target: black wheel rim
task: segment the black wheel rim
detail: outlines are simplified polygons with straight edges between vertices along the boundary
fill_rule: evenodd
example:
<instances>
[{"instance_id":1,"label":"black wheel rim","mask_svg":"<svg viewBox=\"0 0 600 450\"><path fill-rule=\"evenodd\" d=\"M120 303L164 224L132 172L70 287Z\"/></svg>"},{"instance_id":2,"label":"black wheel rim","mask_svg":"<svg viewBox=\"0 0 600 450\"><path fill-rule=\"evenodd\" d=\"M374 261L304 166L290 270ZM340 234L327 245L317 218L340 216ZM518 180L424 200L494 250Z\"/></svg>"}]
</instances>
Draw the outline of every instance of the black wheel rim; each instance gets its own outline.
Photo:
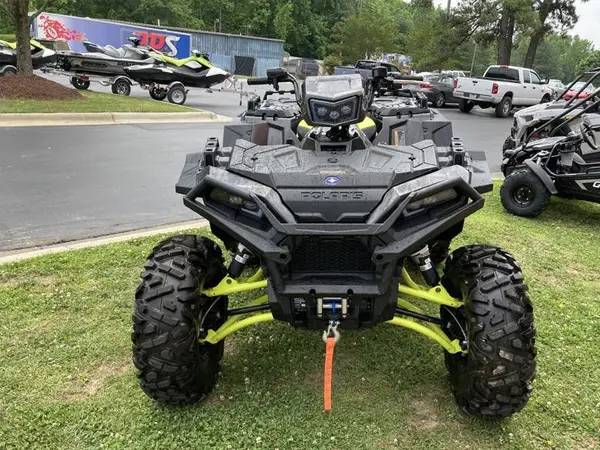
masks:
<instances>
[{"instance_id":1,"label":"black wheel rim","mask_svg":"<svg viewBox=\"0 0 600 450\"><path fill-rule=\"evenodd\" d=\"M522 185L517 187L513 190L512 195L514 201L521 206L528 206L532 204L535 198L535 193L531 187L527 185Z\"/></svg>"}]
</instances>

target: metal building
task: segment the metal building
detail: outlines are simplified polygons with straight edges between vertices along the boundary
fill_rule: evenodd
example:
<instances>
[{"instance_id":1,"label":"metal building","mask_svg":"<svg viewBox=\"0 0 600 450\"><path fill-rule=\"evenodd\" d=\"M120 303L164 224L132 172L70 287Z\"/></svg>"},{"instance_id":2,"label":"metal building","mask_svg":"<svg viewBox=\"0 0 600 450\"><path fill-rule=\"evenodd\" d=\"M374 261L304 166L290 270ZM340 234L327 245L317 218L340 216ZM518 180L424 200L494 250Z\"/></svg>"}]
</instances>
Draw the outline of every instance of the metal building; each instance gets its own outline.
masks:
<instances>
[{"instance_id":1,"label":"metal building","mask_svg":"<svg viewBox=\"0 0 600 450\"><path fill-rule=\"evenodd\" d=\"M192 36L192 48L208 52L212 63L234 74L265 76L267 68L282 67L284 54L283 41L271 39L256 37L207 32L197 32L189 31Z\"/></svg>"}]
</instances>

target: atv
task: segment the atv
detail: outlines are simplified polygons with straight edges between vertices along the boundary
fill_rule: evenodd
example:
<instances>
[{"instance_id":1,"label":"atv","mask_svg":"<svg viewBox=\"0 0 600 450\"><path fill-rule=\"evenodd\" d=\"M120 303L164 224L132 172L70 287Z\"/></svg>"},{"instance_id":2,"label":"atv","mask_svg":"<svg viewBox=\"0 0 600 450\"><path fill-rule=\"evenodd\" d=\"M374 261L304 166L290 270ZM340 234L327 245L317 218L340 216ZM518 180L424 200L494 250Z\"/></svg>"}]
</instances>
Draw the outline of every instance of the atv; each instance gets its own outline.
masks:
<instances>
[{"instance_id":1,"label":"atv","mask_svg":"<svg viewBox=\"0 0 600 450\"><path fill-rule=\"evenodd\" d=\"M594 131L586 122L580 119L591 111L597 111L600 106L600 87L591 94L592 101L587 97L575 102L556 117L544 123L531 132L527 141L515 149L505 151L502 166L502 171L505 177L500 193L503 206L510 213L525 217L536 217L544 211L551 195L584 200L600 203L600 153ZM548 130L548 137L530 142L530 138L543 130ZM572 130L566 135L555 136L566 129ZM572 123L580 123L579 130L573 130ZM584 152L581 147L586 144L588 151Z\"/></svg>"},{"instance_id":2,"label":"atv","mask_svg":"<svg viewBox=\"0 0 600 450\"><path fill-rule=\"evenodd\" d=\"M552 127L540 127L540 125L545 124L572 106L575 101L582 98L586 98L588 102L592 102L596 98L592 95L594 88L593 82L600 80L600 68L596 68L583 73L569 85L557 99L551 102L543 103L522 109L514 114L514 121L508 136L503 145L502 152L513 149L527 141L542 139L548 137ZM600 110L596 107L575 121L570 122L553 131L553 136L566 136L572 131L578 131L582 124L591 129L600 130Z\"/></svg>"},{"instance_id":3,"label":"atv","mask_svg":"<svg viewBox=\"0 0 600 450\"><path fill-rule=\"evenodd\" d=\"M189 404L203 400L215 385L224 351L224 339L236 331L255 324L277 320L302 329L321 330L326 350L324 377L324 410L330 410L333 350L344 330L368 328L384 323L407 328L430 338L444 350L451 388L462 411L481 417L504 418L522 409L530 397L535 370L534 327L532 306L519 264L506 250L482 244L458 248L447 259L442 273L431 260L430 242L451 241L461 233L465 219L485 205L481 194L492 190L491 178L483 152L467 152L458 137L443 147L424 136L429 122L408 118L401 143L375 143L364 132L377 84L364 81L360 74L307 77L301 90L296 79L283 69L270 69L265 78L249 79L249 85L292 83L308 130L280 119L225 125L223 144L211 137L202 151L188 155L175 191L184 195L183 204L209 221L212 233L221 243L203 236L183 235L171 237L158 244L149 256L137 290L133 320L133 357L142 390L151 398L167 404ZM232 309L227 301L232 294L256 292L256 298ZM419 300L437 307L440 314L430 314L416 304ZM376 68L372 79L385 76L385 69ZM226 265L222 247L234 254Z\"/></svg>"}]
</instances>

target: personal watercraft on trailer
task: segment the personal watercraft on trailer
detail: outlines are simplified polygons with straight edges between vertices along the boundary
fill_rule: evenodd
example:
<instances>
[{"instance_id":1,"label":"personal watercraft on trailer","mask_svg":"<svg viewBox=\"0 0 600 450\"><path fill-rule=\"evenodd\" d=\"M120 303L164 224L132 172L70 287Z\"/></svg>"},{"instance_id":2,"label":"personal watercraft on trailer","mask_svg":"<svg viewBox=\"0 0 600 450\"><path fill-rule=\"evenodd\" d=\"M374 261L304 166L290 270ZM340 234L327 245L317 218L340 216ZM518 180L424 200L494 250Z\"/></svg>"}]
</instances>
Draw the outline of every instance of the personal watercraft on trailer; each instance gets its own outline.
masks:
<instances>
[{"instance_id":1,"label":"personal watercraft on trailer","mask_svg":"<svg viewBox=\"0 0 600 450\"><path fill-rule=\"evenodd\" d=\"M57 74L69 76L74 87L81 90L88 89L92 80L106 86L112 86L112 93L129 96L133 82L126 75L124 71L125 67L143 63L153 63L162 56L148 47L138 45L140 41L138 37L130 37L131 44L127 44L118 49L111 46L104 47L88 42L85 49L95 48L94 52L62 52L58 53Z\"/></svg>"},{"instance_id":2,"label":"personal watercraft on trailer","mask_svg":"<svg viewBox=\"0 0 600 450\"><path fill-rule=\"evenodd\" d=\"M0 41L0 76L4 76L15 75L17 72L17 58L16 43L11 43L4 41ZM34 70L41 68L56 61L57 53L45 47L35 40L30 41L32 56L32 62Z\"/></svg>"},{"instance_id":3,"label":"personal watercraft on trailer","mask_svg":"<svg viewBox=\"0 0 600 450\"><path fill-rule=\"evenodd\" d=\"M161 60L151 64L140 64L124 68L125 73L132 79L149 89L151 97L157 100L163 100L167 98L171 103L184 104L187 97L187 87L204 88L209 88L224 81L231 76L229 73L215 66L205 59L199 51L194 51L191 57L180 60L161 55Z\"/></svg>"}]
</instances>

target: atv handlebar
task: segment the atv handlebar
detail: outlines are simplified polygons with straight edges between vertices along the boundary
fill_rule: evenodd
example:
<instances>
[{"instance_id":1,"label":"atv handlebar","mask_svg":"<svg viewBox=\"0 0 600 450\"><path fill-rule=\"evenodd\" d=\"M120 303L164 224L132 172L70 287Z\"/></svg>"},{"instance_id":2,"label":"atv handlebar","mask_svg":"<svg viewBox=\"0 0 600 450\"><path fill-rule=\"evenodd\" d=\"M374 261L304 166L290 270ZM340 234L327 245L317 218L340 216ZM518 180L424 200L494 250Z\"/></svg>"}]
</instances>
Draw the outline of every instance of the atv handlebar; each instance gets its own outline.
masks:
<instances>
[{"instance_id":1,"label":"atv handlebar","mask_svg":"<svg viewBox=\"0 0 600 450\"><path fill-rule=\"evenodd\" d=\"M270 81L268 77L260 77L258 78L248 78L247 80L247 84L250 85L266 85L270 84Z\"/></svg>"}]
</instances>

